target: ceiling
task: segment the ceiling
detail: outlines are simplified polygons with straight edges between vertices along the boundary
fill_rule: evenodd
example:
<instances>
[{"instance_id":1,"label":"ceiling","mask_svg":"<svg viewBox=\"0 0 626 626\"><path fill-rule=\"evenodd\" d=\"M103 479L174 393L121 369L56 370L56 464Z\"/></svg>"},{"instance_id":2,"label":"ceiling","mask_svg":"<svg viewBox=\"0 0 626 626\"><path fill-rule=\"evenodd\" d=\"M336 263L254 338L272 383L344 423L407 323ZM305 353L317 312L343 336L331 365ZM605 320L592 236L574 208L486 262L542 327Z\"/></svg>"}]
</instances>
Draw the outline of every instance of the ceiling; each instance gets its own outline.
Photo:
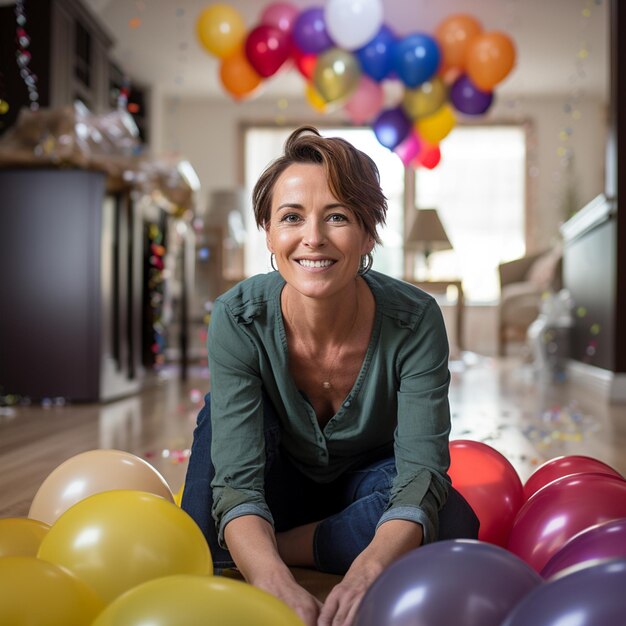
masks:
<instances>
[{"instance_id":1,"label":"ceiling","mask_svg":"<svg viewBox=\"0 0 626 626\"><path fill-rule=\"evenodd\" d=\"M420 31L431 34L443 19L455 13L471 14L482 22L485 31L500 30L510 35L516 44L517 64L513 71L495 90L501 95L570 94L575 91L607 98L608 72L608 20L609 0L383 0L384 21L399 37ZM185 97L227 97L219 81L219 60L205 52L196 40L195 21L202 9L214 3L204 0L85 0L114 41L113 55L134 82L154 87L166 95ZM260 97L293 96L303 94L303 80L295 69L289 69L264 81ZM238 10L249 29L254 27L263 9L271 3L257 0L231 0L228 4ZM291 4L303 9L323 5L325 0L290 0Z\"/></svg>"}]
</instances>

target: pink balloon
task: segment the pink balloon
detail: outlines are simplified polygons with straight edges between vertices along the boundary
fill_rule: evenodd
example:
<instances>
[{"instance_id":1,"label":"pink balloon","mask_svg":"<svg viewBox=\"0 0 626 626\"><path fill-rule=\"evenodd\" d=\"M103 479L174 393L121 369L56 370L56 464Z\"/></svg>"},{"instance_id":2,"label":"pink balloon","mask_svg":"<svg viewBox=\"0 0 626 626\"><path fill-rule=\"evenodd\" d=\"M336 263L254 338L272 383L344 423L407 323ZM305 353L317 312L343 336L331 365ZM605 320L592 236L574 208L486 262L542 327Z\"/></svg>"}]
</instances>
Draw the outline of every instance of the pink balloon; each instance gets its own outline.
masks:
<instances>
[{"instance_id":1,"label":"pink balloon","mask_svg":"<svg viewBox=\"0 0 626 626\"><path fill-rule=\"evenodd\" d=\"M382 87L376 82L364 75L361 75L358 86L346 103L344 108L353 123L358 124L362 124L371 121L379 112L383 104L384 98L384 93Z\"/></svg>"},{"instance_id":2,"label":"pink balloon","mask_svg":"<svg viewBox=\"0 0 626 626\"><path fill-rule=\"evenodd\" d=\"M490 446L481 442L468 440L455 440L450 443L451 466L448 472L452 480L452 484L465 498L473 509L480 521L478 540L505 546L516 515L523 503L523 486L515 469L505 456Z\"/></svg>"},{"instance_id":3,"label":"pink balloon","mask_svg":"<svg viewBox=\"0 0 626 626\"><path fill-rule=\"evenodd\" d=\"M579 473L557 479L535 493L521 508L514 522L507 548L531 565L536 571L540 572L552 556L570 539L580 532L594 525L626 516L626 480L604 473Z\"/></svg>"},{"instance_id":4,"label":"pink balloon","mask_svg":"<svg viewBox=\"0 0 626 626\"><path fill-rule=\"evenodd\" d=\"M407 166L417 157L421 150L421 141L419 137L415 132L411 132L408 137L399 144L393 151L399 156L405 166Z\"/></svg>"},{"instance_id":5,"label":"pink balloon","mask_svg":"<svg viewBox=\"0 0 626 626\"><path fill-rule=\"evenodd\" d=\"M588 456L576 455L565 456L557 457L546 462L536 469L527 480L524 486L525 499L529 498L538 490L555 480L569 475L586 472L605 473L622 478L621 474L611 467L603 462Z\"/></svg>"},{"instance_id":6,"label":"pink balloon","mask_svg":"<svg viewBox=\"0 0 626 626\"><path fill-rule=\"evenodd\" d=\"M626 518L621 518L593 526L582 531L566 542L548 561L541 571L541 575L545 578L549 578L578 566L583 567L595 565L600 561L608 559L626 559Z\"/></svg>"},{"instance_id":7,"label":"pink balloon","mask_svg":"<svg viewBox=\"0 0 626 626\"><path fill-rule=\"evenodd\" d=\"M260 18L260 23L266 25L275 27L286 33L290 33L294 23L299 13L299 9L291 4L283 2L277 2L268 5L263 11Z\"/></svg>"}]
</instances>

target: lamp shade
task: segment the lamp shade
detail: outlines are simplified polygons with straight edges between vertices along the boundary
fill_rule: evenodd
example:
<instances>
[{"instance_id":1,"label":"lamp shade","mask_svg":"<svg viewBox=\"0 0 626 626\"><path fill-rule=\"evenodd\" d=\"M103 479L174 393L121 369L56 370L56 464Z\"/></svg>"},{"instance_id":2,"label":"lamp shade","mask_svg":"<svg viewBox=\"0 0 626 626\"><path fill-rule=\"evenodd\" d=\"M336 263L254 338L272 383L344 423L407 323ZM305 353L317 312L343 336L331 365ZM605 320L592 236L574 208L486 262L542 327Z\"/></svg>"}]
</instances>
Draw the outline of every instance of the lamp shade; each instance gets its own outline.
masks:
<instances>
[{"instance_id":1,"label":"lamp shade","mask_svg":"<svg viewBox=\"0 0 626 626\"><path fill-rule=\"evenodd\" d=\"M405 242L406 249L423 253L428 256L431 252L452 249L452 245L439 218L436 209L418 209Z\"/></svg>"}]
</instances>

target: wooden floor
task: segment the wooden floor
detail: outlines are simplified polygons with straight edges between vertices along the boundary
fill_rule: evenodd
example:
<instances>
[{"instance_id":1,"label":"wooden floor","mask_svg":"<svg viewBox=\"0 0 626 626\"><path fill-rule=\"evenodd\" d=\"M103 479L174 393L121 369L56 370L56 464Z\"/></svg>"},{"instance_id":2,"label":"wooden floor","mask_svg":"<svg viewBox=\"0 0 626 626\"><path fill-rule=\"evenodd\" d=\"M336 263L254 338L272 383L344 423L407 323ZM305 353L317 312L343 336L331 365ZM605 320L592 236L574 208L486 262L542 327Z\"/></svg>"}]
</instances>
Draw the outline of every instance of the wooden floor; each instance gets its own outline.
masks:
<instances>
[{"instance_id":1,"label":"wooden floor","mask_svg":"<svg viewBox=\"0 0 626 626\"><path fill-rule=\"evenodd\" d=\"M149 461L161 472L175 493L183 482L196 417L209 383L206 367L190 367L187 381L181 382L175 367L167 368L154 376L141 394L103 405L17 405L0 407L0 517L27 516L33 496L47 475L63 461L80 452L98 448L113 448L131 452ZM542 461L564 454L583 454L600 459L626 476L626 405L609 405L593 397L587 390L574 388L568 381L552 384L534 375L531 366L516 358L501 360L465 353L463 360L451 362L452 379L450 397L453 424L452 439L473 439L487 443L507 456L524 481Z\"/></svg>"}]
</instances>

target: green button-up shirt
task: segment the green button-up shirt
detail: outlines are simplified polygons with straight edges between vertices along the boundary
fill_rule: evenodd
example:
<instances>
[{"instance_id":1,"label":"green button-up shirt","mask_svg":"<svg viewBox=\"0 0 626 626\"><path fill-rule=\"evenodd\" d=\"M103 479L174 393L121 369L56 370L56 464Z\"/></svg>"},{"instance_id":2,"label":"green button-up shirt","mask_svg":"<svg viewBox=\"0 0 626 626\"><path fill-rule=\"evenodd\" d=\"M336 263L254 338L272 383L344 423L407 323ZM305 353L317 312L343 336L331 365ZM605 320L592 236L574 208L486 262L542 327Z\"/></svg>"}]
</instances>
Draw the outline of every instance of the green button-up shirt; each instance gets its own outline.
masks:
<instances>
[{"instance_id":1,"label":"green button-up shirt","mask_svg":"<svg viewBox=\"0 0 626 626\"><path fill-rule=\"evenodd\" d=\"M423 524L426 542L436 539L438 511L447 498L448 484L450 417L448 399L448 342L441 312L434 298L408 283L371 271L364 276L376 302L374 327L363 363L353 387L334 416L321 429L312 406L296 386L288 368L288 344L279 298L285 281L277 271L244 280L215 301L208 332L208 355L211 380L212 458L216 472L212 485L214 498L213 513L222 545L224 526L234 518L250 513L274 523L264 498L263 390L275 407L281 427L281 445L293 464L314 481L328 483L352 468L379 458L386 449L395 456L397 473L388 505L379 523L392 519L408 519Z\"/></svg>"}]
</instances>

